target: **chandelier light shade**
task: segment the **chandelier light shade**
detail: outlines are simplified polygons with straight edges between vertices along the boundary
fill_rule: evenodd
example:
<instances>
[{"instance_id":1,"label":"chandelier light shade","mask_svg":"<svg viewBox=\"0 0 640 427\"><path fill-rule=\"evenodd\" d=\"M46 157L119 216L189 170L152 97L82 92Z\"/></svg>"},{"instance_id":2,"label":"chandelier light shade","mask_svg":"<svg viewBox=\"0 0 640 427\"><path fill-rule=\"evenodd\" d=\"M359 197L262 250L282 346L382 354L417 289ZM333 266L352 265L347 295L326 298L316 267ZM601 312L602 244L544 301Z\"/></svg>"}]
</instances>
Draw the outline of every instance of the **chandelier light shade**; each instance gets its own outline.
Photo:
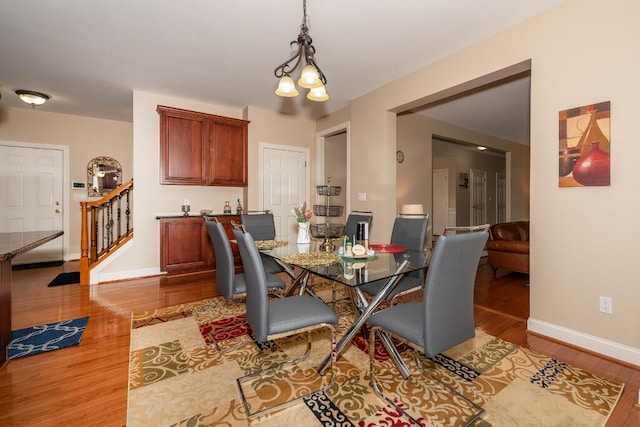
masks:
<instances>
[{"instance_id":1,"label":"chandelier light shade","mask_svg":"<svg viewBox=\"0 0 640 427\"><path fill-rule=\"evenodd\" d=\"M33 107L42 105L51 97L43 93L27 90L18 89L14 91L23 102Z\"/></svg>"},{"instance_id":2,"label":"chandelier light shade","mask_svg":"<svg viewBox=\"0 0 640 427\"><path fill-rule=\"evenodd\" d=\"M325 101L329 99L329 97L323 84L321 86L310 89L307 95L307 99L308 99L312 101L321 102Z\"/></svg>"},{"instance_id":3,"label":"chandelier light shade","mask_svg":"<svg viewBox=\"0 0 640 427\"><path fill-rule=\"evenodd\" d=\"M299 93L296 88L293 80L290 76L286 75L286 76L281 77L278 87L275 93L282 97L296 97Z\"/></svg>"},{"instance_id":4,"label":"chandelier light shade","mask_svg":"<svg viewBox=\"0 0 640 427\"><path fill-rule=\"evenodd\" d=\"M306 0L303 0L303 19L298 38L290 43L290 47L297 46L297 53L285 62L276 68L274 72L275 76L280 79L277 90L275 92L278 96L287 97L296 97L299 93L290 74L297 69L304 57L305 64L298 81L298 86L310 90L306 98L312 101L321 102L329 99L325 86L327 82L326 77L317 65L315 61L315 48L312 43L312 39L309 34L308 25L308 17L306 11Z\"/></svg>"}]
</instances>

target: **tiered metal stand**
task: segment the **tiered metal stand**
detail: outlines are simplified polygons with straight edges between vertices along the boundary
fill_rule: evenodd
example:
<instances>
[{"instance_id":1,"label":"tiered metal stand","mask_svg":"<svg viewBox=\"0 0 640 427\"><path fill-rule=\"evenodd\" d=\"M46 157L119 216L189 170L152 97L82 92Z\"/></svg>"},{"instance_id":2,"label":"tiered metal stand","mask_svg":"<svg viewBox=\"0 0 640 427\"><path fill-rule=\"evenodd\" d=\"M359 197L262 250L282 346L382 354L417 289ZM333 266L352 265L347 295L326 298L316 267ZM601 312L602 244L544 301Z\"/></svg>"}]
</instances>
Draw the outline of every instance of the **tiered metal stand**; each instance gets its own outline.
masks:
<instances>
[{"instance_id":1,"label":"tiered metal stand","mask_svg":"<svg viewBox=\"0 0 640 427\"><path fill-rule=\"evenodd\" d=\"M323 238L324 240L319 249L326 252L332 252L336 249L331 239L341 238L344 233L344 224L338 224L330 223L330 218L342 216L344 207L339 205L331 205L331 196L338 196L341 192L341 186L330 186L330 178L327 178L327 185L316 186L317 195L325 196L325 205L313 205L314 215L318 217L326 217L325 224L311 224L311 235L316 238Z\"/></svg>"}]
</instances>

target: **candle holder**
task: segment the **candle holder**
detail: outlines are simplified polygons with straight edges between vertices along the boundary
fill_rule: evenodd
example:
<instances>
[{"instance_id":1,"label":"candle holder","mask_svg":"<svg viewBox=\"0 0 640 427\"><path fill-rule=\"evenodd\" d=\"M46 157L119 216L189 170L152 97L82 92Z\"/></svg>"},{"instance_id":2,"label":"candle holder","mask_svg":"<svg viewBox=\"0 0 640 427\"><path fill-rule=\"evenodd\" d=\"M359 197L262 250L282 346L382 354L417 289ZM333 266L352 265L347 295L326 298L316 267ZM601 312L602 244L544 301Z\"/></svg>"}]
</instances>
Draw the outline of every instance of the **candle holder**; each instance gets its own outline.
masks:
<instances>
[{"instance_id":1,"label":"candle holder","mask_svg":"<svg viewBox=\"0 0 640 427\"><path fill-rule=\"evenodd\" d=\"M182 211L184 216L188 216L190 211L190 205L182 205Z\"/></svg>"}]
</instances>

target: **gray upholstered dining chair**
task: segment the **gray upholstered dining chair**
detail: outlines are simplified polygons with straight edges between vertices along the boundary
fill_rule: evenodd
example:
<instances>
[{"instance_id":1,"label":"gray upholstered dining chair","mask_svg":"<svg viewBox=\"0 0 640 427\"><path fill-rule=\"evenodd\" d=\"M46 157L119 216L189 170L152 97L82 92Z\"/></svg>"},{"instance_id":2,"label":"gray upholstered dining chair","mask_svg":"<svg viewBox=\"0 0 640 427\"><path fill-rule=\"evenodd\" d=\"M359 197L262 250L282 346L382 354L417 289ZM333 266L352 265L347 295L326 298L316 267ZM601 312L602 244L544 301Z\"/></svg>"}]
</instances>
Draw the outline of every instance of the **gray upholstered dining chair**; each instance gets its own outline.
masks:
<instances>
[{"instance_id":1,"label":"gray upholstered dining chair","mask_svg":"<svg viewBox=\"0 0 640 427\"><path fill-rule=\"evenodd\" d=\"M242 273L235 273L235 267L231 245L223 226L215 217L208 217L205 222L210 239L213 247L216 264L216 268L215 272L216 278L215 282L217 291L226 298L230 299L246 295L246 276ZM284 290L286 287L286 283L278 277L268 273L267 272L266 277L267 288L271 291L276 290Z\"/></svg>"},{"instance_id":2,"label":"gray upholstered dining chair","mask_svg":"<svg viewBox=\"0 0 640 427\"><path fill-rule=\"evenodd\" d=\"M215 217L206 217L205 224L213 247L216 264L215 275L215 280L216 290L227 299L232 299L246 296L246 287L247 289L246 276L242 273L235 273L235 267L231 245L223 226ZM286 283L277 276L270 274L265 274L266 285L269 292L281 298L282 292L286 287ZM217 349L221 351L219 344L215 339L215 334L237 327L239 325L235 324L225 328L216 329L211 335L212 340ZM227 351L235 349L237 347L230 347Z\"/></svg>"},{"instance_id":3,"label":"gray upholstered dining chair","mask_svg":"<svg viewBox=\"0 0 640 427\"><path fill-rule=\"evenodd\" d=\"M407 250L419 252L426 249L426 243L427 231L429 220L429 214L423 215L415 215L405 216L399 215L395 218L391 236L391 244L405 246ZM421 288L424 282L424 271L415 271L408 274L404 275L395 287L389 294L386 299L388 302L392 302L395 298ZM376 295L384 285L386 281L376 281L360 286L360 290L369 295ZM396 258L402 258L402 254L395 254Z\"/></svg>"},{"instance_id":4,"label":"gray upholstered dining chair","mask_svg":"<svg viewBox=\"0 0 640 427\"><path fill-rule=\"evenodd\" d=\"M488 233L490 226L490 224L481 224L483 225L467 226L446 226L443 233L445 236L450 235L457 234L470 233L479 231L483 231Z\"/></svg>"},{"instance_id":5,"label":"gray upholstered dining chair","mask_svg":"<svg viewBox=\"0 0 640 427\"><path fill-rule=\"evenodd\" d=\"M385 395L375 376L375 335L382 330L408 344L428 357L432 357L475 336L475 330L473 304L475 279L480 258L488 237L486 230L473 232L439 237L434 249L425 281L423 300L395 305L381 310L372 315L366 324L370 327L370 365L372 385L377 394L413 420L417 422L414 417ZM484 412L482 408L448 386L436 379L446 388L475 409L474 420ZM430 375L423 368L416 353L416 363L423 374Z\"/></svg>"},{"instance_id":6,"label":"gray upholstered dining chair","mask_svg":"<svg viewBox=\"0 0 640 427\"><path fill-rule=\"evenodd\" d=\"M372 212L368 211L357 211L353 210L349 214L345 225L344 234L347 238L352 239L355 234L356 234L358 222L365 222L369 224L369 230L371 230L371 226L373 218Z\"/></svg>"},{"instance_id":7,"label":"gray upholstered dining chair","mask_svg":"<svg viewBox=\"0 0 640 427\"><path fill-rule=\"evenodd\" d=\"M250 233L242 226L232 229L238 243L247 281L247 319L254 340L259 343L303 333L307 334L307 344L305 353L300 356L283 363L238 378L237 383L248 420L286 406L304 397L319 391L327 390L333 383L335 376L336 335L334 326L338 321L336 314L325 304L320 299L307 295L301 295L269 300L267 296L267 291L264 268L253 238ZM284 365L300 362L310 354L311 346L311 331L320 328L328 328L331 333L331 377L320 390L309 391L303 395L297 395L288 401L265 407L261 406L259 411L251 411L249 403L242 385L270 372L279 372Z\"/></svg>"},{"instance_id":8,"label":"gray upholstered dining chair","mask_svg":"<svg viewBox=\"0 0 640 427\"><path fill-rule=\"evenodd\" d=\"M423 215L399 215L395 218L391 236L391 244L400 245L407 247L407 250L416 251L420 251L424 249L426 244L427 232L429 220L429 214L425 214Z\"/></svg>"},{"instance_id":9,"label":"gray upholstered dining chair","mask_svg":"<svg viewBox=\"0 0 640 427\"><path fill-rule=\"evenodd\" d=\"M252 235L255 240L274 240L276 237L276 229L273 214L268 211L257 211L253 212L246 212L241 215L241 223L245 228ZM266 255L260 254L264 266L265 272L275 274L285 272L287 271L272 258Z\"/></svg>"},{"instance_id":10,"label":"gray upholstered dining chair","mask_svg":"<svg viewBox=\"0 0 640 427\"><path fill-rule=\"evenodd\" d=\"M360 222L365 222L369 224L369 230L371 230L371 226L373 218L373 215L371 211L358 211L354 210L349 213L344 230L344 235L355 245L354 237L357 231L357 224ZM333 280L331 286L332 293L331 302L334 305L336 301L336 282L337 281Z\"/></svg>"},{"instance_id":11,"label":"gray upholstered dining chair","mask_svg":"<svg viewBox=\"0 0 640 427\"><path fill-rule=\"evenodd\" d=\"M271 240L275 239L276 233L274 218L273 214L269 211L249 211L241 214L241 222L249 233L251 233L255 240Z\"/></svg>"}]
</instances>

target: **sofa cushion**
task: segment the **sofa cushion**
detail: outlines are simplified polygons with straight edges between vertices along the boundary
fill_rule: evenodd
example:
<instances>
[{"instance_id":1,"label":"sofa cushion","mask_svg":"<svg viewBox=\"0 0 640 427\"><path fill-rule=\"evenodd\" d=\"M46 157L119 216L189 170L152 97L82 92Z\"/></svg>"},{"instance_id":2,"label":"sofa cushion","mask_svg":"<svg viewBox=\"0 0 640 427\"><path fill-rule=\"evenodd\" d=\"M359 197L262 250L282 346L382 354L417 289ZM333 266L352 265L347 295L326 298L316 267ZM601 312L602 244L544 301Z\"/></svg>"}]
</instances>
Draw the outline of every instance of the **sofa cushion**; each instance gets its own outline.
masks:
<instances>
[{"instance_id":1,"label":"sofa cushion","mask_svg":"<svg viewBox=\"0 0 640 427\"><path fill-rule=\"evenodd\" d=\"M495 240L493 241L488 241L486 245L487 250L488 250L517 253L528 254L529 252L529 242L527 241L514 240L510 241L506 240Z\"/></svg>"},{"instance_id":2,"label":"sofa cushion","mask_svg":"<svg viewBox=\"0 0 640 427\"><path fill-rule=\"evenodd\" d=\"M516 221L518 222L513 222L497 224L493 225L491 231L491 236L492 240L522 241L529 241L529 221Z\"/></svg>"}]
</instances>

